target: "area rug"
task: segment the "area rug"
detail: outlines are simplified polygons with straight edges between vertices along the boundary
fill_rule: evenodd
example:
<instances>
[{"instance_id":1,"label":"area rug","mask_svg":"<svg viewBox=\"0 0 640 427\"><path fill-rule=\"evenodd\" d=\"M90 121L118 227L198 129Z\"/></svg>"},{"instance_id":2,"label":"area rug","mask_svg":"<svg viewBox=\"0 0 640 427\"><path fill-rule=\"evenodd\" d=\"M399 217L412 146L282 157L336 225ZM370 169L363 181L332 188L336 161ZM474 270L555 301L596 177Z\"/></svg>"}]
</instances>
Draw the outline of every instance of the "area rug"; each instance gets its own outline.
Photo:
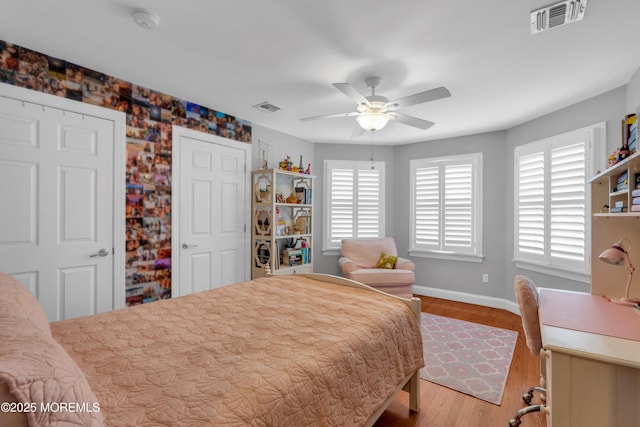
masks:
<instances>
[{"instance_id":1,"label":"area rug","mask_svg":"<svg viewBox=\"0 0 640 427\"><path fill-rule=\"evenodd\" d=\"M425 367L421 369L420 377L429 381L475 397L497 405L500 405L517 338L517 332L513 331L445 317L422 313L421 322L425 363Z\"/></svg>"}]
</instances>

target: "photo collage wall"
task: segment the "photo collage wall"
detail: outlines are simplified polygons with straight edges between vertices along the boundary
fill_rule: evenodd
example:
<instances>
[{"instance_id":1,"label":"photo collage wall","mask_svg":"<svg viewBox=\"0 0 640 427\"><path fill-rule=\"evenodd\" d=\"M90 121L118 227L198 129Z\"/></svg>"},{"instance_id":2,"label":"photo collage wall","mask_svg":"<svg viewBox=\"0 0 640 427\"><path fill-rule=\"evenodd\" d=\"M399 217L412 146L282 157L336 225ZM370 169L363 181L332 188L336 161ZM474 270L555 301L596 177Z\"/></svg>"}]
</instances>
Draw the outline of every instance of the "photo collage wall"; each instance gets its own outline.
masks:
<instances>
[{"instance_id":1,"label":"photo collage wall","mask_svg":"<svg viewBox=\"0 0 640 427\"><path fill-rule=\"evenodd\" d=\"M248 121L162 93L56 58L15 45L0 40L0 82L125 112L127 117L126 138L126 305L130 306L171 297L171 185L172 163L172 124L251 144L251 125Z\"/></svg>"}]
</instances>

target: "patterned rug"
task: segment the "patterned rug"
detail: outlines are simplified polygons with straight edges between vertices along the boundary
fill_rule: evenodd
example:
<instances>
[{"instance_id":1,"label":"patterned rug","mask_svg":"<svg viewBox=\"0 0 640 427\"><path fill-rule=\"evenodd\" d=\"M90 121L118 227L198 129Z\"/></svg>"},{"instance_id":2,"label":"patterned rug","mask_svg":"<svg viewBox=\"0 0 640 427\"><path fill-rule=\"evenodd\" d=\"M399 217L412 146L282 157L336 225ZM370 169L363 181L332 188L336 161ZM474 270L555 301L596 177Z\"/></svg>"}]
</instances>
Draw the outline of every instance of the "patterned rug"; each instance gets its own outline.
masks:
<instances>
[{"instance_id":1,"label":"patterned rug","mask_svg":"<svg viewBox=\"0 0 640 427\"><path fill-rule=\"evenodd\" d=\"M516 342L517 332L430 314L422 313L421 322L425 362L426 366L421 369L420 377L429 381L495 404L500 405Z\"/></svg>"}]
</instances>

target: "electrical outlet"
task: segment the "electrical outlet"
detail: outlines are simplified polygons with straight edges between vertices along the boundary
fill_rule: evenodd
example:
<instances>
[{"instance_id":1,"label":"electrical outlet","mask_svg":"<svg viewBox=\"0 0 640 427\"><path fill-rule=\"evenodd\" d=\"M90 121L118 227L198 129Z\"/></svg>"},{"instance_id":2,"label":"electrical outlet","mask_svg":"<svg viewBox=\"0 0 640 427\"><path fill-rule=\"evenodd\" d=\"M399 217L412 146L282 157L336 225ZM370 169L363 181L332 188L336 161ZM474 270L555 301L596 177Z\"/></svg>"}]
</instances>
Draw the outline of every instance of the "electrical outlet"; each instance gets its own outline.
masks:
<instances>
[{"instance_id":1,"label":"electrical outlet","mask_svg":"<svg viewBox=\"0 0 640 427\"><path fill-rule=\"evenodd\" d=\"M482 275L482 283L488 283L489 281L489 275L485 273L483 274Z\"/></svg>"}]
</instances>

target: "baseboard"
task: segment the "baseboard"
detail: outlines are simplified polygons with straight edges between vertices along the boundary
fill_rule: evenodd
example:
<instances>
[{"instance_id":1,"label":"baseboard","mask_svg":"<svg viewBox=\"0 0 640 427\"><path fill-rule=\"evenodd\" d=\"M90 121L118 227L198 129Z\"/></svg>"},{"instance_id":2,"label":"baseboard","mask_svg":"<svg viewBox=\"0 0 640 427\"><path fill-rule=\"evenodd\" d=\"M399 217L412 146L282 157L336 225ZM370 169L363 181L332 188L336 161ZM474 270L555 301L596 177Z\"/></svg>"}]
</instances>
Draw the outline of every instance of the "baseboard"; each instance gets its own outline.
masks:
<instances>
[{"instance_id":1,"label":"baseboard","mask_svg":"<svg viewBox=\"0 0 640 427\"><path fill-rule=\"evenodd\" d=\"M427 296L461 302L468 303L506 310L515 314L520 315L519 309L517 303L506 299L486 296L442 289L416 285L413 285L413 293L418 295Z\"/></svg>"}]
</instances>

